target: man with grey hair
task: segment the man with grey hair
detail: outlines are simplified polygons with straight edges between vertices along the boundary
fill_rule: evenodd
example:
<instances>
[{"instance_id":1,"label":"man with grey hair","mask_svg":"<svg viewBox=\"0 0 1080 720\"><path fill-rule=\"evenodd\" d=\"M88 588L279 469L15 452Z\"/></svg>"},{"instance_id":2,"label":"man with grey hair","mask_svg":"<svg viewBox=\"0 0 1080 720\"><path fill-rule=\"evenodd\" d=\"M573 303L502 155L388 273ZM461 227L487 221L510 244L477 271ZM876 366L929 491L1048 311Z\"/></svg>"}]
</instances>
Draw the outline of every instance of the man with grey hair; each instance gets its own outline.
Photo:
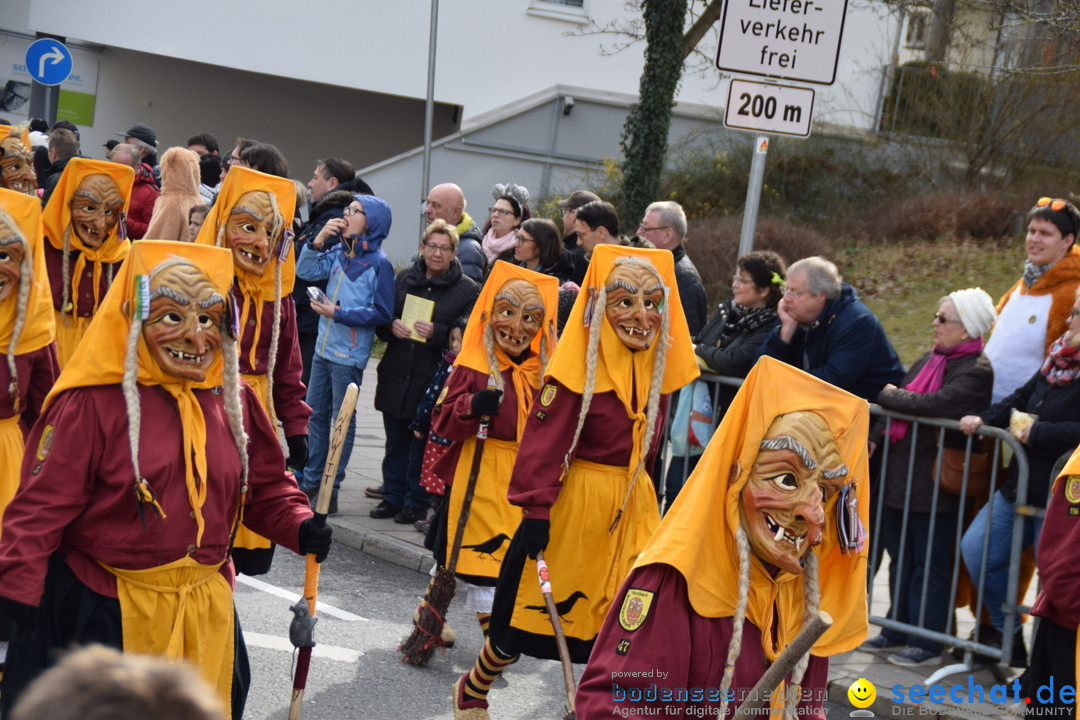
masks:
<instances>
[{"instance_id":1,"label":"man with grey hair","mask_svg":"<svg viewBox=\"0 0 1080 720\"><path fill-rule=\"evenodd\" d=\"M128 143L118 143L108 155L110 161L131 166L135 171L135 178L125 222L128 237L133 240L142 239L145 235L158 197L160 193L154 179L152 169L142 161L142 153L136 145Z\"/></svg>"},{"instance_id":2,"label":"man with grey hair","mask_svg":"<svg viewBox=\"0 0 1080 720\"><path fill-rule=\"evenodd\" d=\"M879 320L859 299L855 289L843 281L835 264L821 257L816 256L797 261L788 267L785 295L777 307L781 323L765 340L760 353L777 358L869 401L874 401L885 384L899 384L905 371Z\"/></svg>"},{"instance_id":3,"label":"man with grey hair","mask_svg":"<svg viewBox=\"0 0 1080 720\"><path fill-rule=\"evenodd\" d=\"M686 253L683 243L687 230L687 221L682 205L673 201L658 201L649 205L637 230L637 235L648 240L657 248L669 250L674 255L676 280L684 312L691 335L696 337L707 321L708 313L708 304L705 289L698 270Z\"/></svg>"}]
</instances>

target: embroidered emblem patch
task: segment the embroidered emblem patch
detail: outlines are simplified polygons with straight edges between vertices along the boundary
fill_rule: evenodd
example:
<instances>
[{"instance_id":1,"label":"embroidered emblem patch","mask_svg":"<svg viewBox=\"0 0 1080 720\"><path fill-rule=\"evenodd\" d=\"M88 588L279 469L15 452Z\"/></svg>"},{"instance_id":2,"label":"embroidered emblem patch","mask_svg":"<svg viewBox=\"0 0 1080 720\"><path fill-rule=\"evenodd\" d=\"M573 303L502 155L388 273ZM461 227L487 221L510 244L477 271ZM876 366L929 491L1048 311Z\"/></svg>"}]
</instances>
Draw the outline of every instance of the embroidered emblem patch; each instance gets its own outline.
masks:
<instances>
[{"instance_id":1,"label":"embroidered emblem patch","mask_svg":"<svg viewBox=\"0 0 1080 720\"><path fill-rule=\"evenodd\" d=\"M36 454L36 459L41 462L45 461L51 449L54 435L54 426L50 425L46 425L41 435Z\"/></svg>"},{"instance_id":2,"label":"embroidered emblem patch","mask_svg":"<svg viewBox=\"0 0 1080 720\"><path fill-rule=\"evenodd\" d=\"M540 395L540 401L542 406L547 407L551 405L556 396L557 386L551 383L547 383L543 388Z\"/></svg>"},{"instance_id":3,"label":"embroidered emblem patch","mask_svg":"<svg viewBox=\"0 0 1080 720\"><path fill-rule=\"evenodd\" d=\"M630 639L622 638L618 643L615 652L617 655L624 656L628 653L631 643Z\"/></svg>"},{"instance_id":4,"label":"embroidered emblem patch","mask_svg":"<svg viewBox=\"0 0 1080 720\"><path fill-rule=\"evenodd\" d=\"M440 393L436 402L437 405L441 405L446 397L448 390L448 386L444 385Z\"/></svg>"},{"instance_id":5,"label":"embroidered emblem patch","mask_svg":"<svg viewBox=\"0 0 1080 720\"><path fill-rule=\"evenodd\" d=\"M542 421L546 420L546 414L545 412L541 410L537 410L535 414L535 416L538 420Z\"/></svg>"},{"instance_id":6,"label":"embroidered emblem patch","mask_svg":"<svg viewBox=\"0 0 1080 720\"><path fill-rule=\"evenodd\" d=\"M643 624L648 614L655 592L631 588L627 591L619 613L619 622L621 627L628 632L633 632Z\"/></svg>"},{"instance_id":7,"label":"embroidered emblem patch","mask_svg":"<svg viewBox=\"0 0 1080 720\"><path fill-rule=\"evenodd\" d=\"M1064 479L1065 485L1064 491L1065 499L1071 504L1080 504L1080 475L1071 475Z\"/></svg>"}]
</instances>

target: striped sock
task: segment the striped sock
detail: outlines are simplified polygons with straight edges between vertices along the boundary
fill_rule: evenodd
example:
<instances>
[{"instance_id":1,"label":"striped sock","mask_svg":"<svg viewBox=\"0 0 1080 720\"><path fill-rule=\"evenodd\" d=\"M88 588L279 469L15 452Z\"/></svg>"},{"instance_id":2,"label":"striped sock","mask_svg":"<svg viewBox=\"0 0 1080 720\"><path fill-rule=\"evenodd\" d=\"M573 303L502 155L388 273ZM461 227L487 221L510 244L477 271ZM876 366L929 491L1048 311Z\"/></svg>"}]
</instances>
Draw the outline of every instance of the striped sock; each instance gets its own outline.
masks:
<instances>
[{"instance_id":1,"label":"striped sock","mask_svg":"<svg viewBox=\"0 0 1080 720\"><path fill-rule=\"evenodd\" d=\"M491 613L476 612L476 615L485 640L488 635L488 629L490 622Z\"/></svg>"},{"instance_id":2,"label":"striped sock","mask_svg":"<svg viewBox=\"0 0 1080 720\"><path fill-rule=\"evenodd\" d=\"M516 661L517 656L507 657L500 654L489 637L485 642L474 666L466 680L463 694L468 698L485 701L494 681L498 678L506 667Z\"/></svg>"}]
</instances>

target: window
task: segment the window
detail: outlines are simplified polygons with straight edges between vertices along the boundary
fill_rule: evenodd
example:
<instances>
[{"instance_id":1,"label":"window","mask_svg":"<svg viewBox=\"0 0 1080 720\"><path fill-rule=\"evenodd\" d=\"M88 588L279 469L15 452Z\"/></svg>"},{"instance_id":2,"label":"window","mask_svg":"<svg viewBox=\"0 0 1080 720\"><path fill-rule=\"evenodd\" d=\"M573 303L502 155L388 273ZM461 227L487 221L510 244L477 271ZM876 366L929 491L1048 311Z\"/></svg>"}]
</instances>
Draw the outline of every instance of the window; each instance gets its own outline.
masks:
<instances>
[{"instance_id":1,"label":"window","mask_svg":"<svg viewBox=\"0 0 1080 720\"><path fill-rule=\"evenodd\" d=\"M589 19L585 9L585 0L530 0L527 12L529 15L571 22L581 25Z\"/></svg>"},{"instance_id":2,"label":"window","mask_svg":"<svg viewBox=\"0 0 1080 720\"><path fill-rule=\"evenodd\" d=\"M905 39L905 46L912 48L924 48L926 44L929 19L929 14L923 12L909 14L907 25Z\"/></svg>"}]
</instances>

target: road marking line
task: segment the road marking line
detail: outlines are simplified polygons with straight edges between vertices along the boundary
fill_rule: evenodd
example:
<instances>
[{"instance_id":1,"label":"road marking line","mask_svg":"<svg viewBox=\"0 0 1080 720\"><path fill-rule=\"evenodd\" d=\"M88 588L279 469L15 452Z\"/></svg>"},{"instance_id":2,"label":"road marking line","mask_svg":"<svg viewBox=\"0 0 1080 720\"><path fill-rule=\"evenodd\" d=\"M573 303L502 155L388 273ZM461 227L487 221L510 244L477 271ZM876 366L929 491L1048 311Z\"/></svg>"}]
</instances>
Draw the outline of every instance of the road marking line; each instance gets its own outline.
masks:
<instances>
[{"instance_id":1,"label":"road marking line","mask_svg":"<svg viewBox=\"0 0 1080 720\"><path fill-rule=\"evenodd\" d=\"M325 658L342 662L356 663L363 654L362 651L336 646L320 644L316 640L316 644L312 649L312 656ZM289 640L282 637L244 631L244 638L247 645L261 648L291 652L295 649Z\"/></svg>"},{"instance_id":2,"label":"road marking line","mask_svg":"<svg viewBox=\"0 0 1080 720\"><path fill-rule=\"evenodd\" d=\"M244 575L237 575L237 581L250 587L288 600L293 603L300 598L297 594L257 579ZM351 622L356 621L370 622L370 619L352 613L319 601L316 606L316 615L328 615Z\"/></svg>"}]
</instances>

